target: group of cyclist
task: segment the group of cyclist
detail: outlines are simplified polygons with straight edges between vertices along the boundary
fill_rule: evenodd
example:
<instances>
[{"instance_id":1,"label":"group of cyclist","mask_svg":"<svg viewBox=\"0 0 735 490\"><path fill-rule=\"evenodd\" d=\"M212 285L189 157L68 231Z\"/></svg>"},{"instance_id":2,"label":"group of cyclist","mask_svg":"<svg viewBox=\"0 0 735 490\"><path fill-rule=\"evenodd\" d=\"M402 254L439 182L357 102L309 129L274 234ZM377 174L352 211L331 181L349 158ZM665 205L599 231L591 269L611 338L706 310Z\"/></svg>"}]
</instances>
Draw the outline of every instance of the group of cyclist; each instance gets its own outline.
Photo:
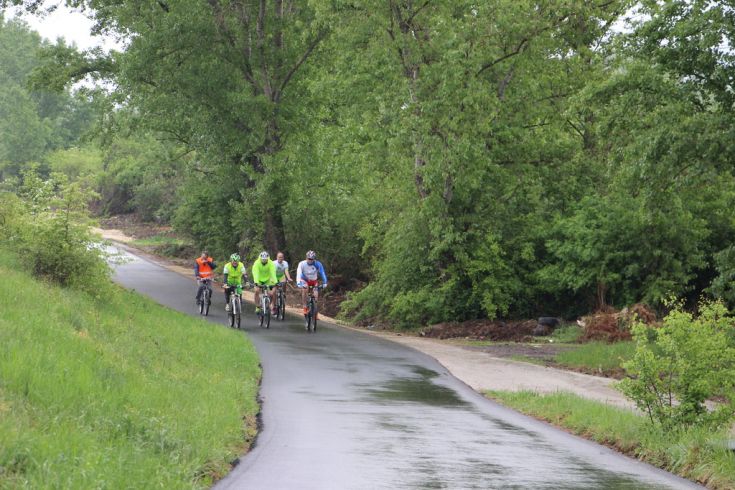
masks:
<instances>
[{"instance_id":1,"label":"group of cyclist","mask_svg":"<svg viewBox=\"0 0 735 490\"><path fill-rule=\"evenodd\" d=\"M262 251L252 266L252 280L255 291L256 314L260 314L260 294L268 294L271 299L272 314L275 314L276 303L274 297L276 286L284 287L287 282L293 282L289 272L289 265L284 256L284 252L278 252L274 262L267 251ZM305 259L299 263L296 272L296 286L300 289L303 308L303 314L307 314L306 298L309 287L313 287L314 298L318 301L318 284L321 279L321 288L327 287L327 278L323 265L316 258L316 253L311 250L306 253ZM223 283L225 298L226 311L229 311L229 299L238 287L243 288L247 283L247 276L246 267L237 253L233 253L223 268ZM201 300L202 290L212 279L217 266L206 250L195 261L194 272L199 284L196 296L197 305Z\"/></svg>"}]
</instances>

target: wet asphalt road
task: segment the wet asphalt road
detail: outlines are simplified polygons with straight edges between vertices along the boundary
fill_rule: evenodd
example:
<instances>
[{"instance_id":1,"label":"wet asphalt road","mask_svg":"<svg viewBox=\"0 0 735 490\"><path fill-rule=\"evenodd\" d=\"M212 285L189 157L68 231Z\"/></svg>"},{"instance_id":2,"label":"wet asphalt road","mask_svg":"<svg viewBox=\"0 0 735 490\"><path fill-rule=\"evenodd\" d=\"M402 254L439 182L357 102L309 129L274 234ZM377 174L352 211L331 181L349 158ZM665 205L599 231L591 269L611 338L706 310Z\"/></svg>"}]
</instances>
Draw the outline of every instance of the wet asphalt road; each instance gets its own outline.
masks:
<instances>
[{"instance_id":1,"label":"wet asphalt road","mask_svg":"<svg viewBox=\"0 0 735 490\"><path fill-rule=\"evenodd\" d=\"M252 305L246 305L243 332L250 336L260 355L264 372L261 390L263 426L253 449L215 489L431 489L489 489L500 488L589 489L700 488L689 482L516 413L483 398L454 377L430 357L397 344L360 333L321 323L316 334L305 333L301 318L287 318L285 322L272 321L270 330L258 328ZM193 302L195 283L146 259L137 258L116 267L115 280L168 306L197 316ZM227 328L222 294L217 287L208 320Z\"/></svg>"}]
</instances>

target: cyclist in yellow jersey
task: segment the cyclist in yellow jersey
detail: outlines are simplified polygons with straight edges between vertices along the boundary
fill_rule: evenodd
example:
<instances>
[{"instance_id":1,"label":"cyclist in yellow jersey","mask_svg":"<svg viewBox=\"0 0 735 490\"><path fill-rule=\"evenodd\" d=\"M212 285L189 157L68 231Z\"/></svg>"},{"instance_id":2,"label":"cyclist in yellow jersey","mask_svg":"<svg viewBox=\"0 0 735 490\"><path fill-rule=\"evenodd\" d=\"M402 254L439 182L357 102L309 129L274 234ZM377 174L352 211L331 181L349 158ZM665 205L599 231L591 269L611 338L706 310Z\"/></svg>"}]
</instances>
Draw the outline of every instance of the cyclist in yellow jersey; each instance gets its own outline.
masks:
<instances>
[{"instance_id":1,"label":"cyclist in yellow jersey","mask_svg":"<svg viewBox=\"0 0 735 490\"><path fill-rule=\"evenodd\" d=\"M275 315L275 306L274 295L275 289L271 288L277 284L276 268L274 263L269 257L268 252L264 251L260 253L259 257L254 263L252 267L253 281L256 287L254 300L256 305L256 314L260 314L260 296L261 290L270 296L271 302L271 312ZM265 287L269 286L270 290Z\"/></svg>"},{"instance_id":2,"label":"cyclist in yellow jersey","mask_svg":"<svg viewBox=\"0 0 735 490\"><path fill-rule=\"evenodd\" d=\"M231 255L230 262L226 263L223 270L223 286L225 290L225 306L226 311L229 311L229 297L232 292L235 292L237 286L243 286L243 279L247 279L245 266L240 260L240 256L236 253Z\"/></svg>"}]
</instances>

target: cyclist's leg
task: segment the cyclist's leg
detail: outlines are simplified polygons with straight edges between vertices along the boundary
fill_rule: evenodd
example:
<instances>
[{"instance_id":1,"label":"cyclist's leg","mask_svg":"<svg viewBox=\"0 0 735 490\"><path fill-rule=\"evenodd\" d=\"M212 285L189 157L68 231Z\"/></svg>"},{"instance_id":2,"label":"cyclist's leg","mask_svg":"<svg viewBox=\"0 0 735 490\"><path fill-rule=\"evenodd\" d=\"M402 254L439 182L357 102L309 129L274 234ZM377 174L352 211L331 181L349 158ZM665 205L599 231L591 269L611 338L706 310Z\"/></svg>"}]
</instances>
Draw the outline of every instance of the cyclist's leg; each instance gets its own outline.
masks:
<instances>
[{"instance_id":1,"label":"cyclist's leg","mask_svg":"<svg viewBox=\"0 0 735 490\"><path fill-rule=\"evenodd\" d=\"M262 299L262 295L267 295L268 293L267 288L266 290L264 286L260 286L256 288L255 299L254 297L256 308L256 313L262 313L261 305Z\"/></svg>"},{"instance_id":2,"label":"cyclist's leg","mask_svg":"<svg viewBox=\"0 0 735 490\"><path fill-rule=\"evenodd\" d=\"M303 312L306 315L308 313L307 298L308 286L303 286L305 287L301 287L301 292Z\"/></svg>"},{"instance_id":3,"label":"cyclist's leg","mask_svg":"<svg viewBox=\"0 0 735 490\"><path fill-rule=\"evenodd\" d=\"M270 298L270 305L272 314L276 314L276 305L275 294L277 289L274 285L268 292L268 294Z\"/></svg>"},{"instance_id":4,"label":"cyclist's leg","mask_svg":"<svg viewBox=\"0 0 735 490\"><path fill-rule=\"evenodd\" d=\"M315 309L316 309L315 316L315 320L318 316L318 312L319 310L318 306L319 292L319 288L315 286L313 290Z\"/></svg>"}]
</instances>

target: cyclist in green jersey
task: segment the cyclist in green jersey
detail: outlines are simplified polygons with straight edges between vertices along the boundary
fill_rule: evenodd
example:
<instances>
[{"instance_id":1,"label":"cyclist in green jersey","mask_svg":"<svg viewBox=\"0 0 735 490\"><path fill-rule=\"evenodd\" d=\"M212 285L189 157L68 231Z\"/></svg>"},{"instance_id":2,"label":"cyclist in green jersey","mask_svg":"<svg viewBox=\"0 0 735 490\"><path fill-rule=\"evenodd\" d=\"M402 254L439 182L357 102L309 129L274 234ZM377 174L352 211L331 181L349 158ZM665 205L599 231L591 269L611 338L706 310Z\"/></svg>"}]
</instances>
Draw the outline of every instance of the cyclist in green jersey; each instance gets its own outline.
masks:
<instances>
[{"instance_id":1,"label":"cyclist in green jersey","mask_svg":"<svg viewBox=\"0 0 735 490\"><path fill-rule=\"evenodd\" d=\"M230 262L226 263L223 270L223 285L225 292L225 307L226 311L229 311L229 297L232 292L235 292L237 286L243 287L243 280L247 279L245 265L240 261L240 257L236 252L230 256Z\"/></svg>"},{"instance_id":2,"label":"cyclist in green jersey","mask_svg":"<svg viewBox=\"0 0 735 490\"><path fill-rule=\"evenodd\" d=\"M275 289L271 288L277 284L276 269L275 264L269 257L269 253L263 250L252 266L253 282L256 286L254 299L256 306L256 314L260 314L260 297L261 289L271 297L271 311L275 315L275 306L274 295ZM263 286L270 286L269 290Z\"/></svg>"}]
</instances>

